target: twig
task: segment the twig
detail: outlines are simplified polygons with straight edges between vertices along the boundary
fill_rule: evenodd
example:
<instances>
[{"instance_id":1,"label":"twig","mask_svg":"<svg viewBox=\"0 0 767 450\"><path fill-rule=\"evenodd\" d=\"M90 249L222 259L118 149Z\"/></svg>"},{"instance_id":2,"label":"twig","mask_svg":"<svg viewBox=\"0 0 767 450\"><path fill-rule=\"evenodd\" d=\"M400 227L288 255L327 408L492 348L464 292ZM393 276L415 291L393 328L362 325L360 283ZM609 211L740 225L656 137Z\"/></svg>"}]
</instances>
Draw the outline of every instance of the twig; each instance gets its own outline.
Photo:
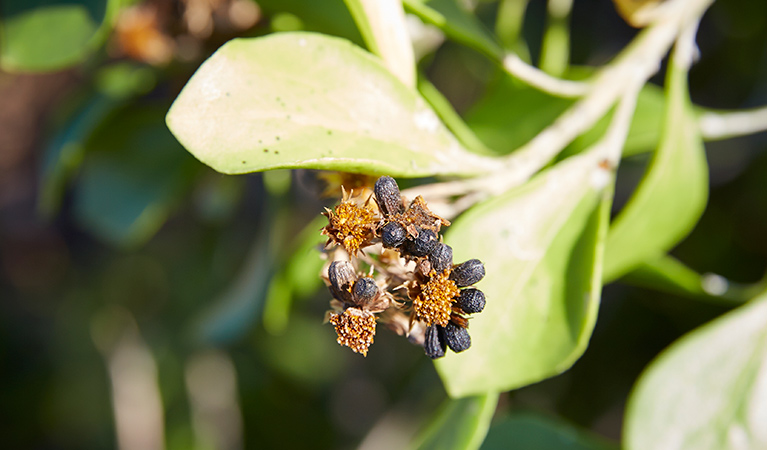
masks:
<instances>
[{"instance_id":1,"label":"twig","mask_svg":"<svg viewBox=\"0 0 767 450\"><path fill-rule=\"evenodd\" d=\"M591 128L639 79L642 85L656 72L663 57L682 31L698 21L713 0L669 0L652 25L641 33L616 59L599 72L587 94L566 111L552 124L523 146L507 157L503 165L494 172L483 177L422 186L419 192L426 198L445 198L479 192L491 195L505 191L526 181L547 164L576 137Z\"/></svg>"},{"instance_id":2,"label":"twig","mask_svg":"<svg viewBox=\"0 0 767 450\"><path fill-rule=\"evenodd\" d=\"M528 64L514 54L507 54L503 60L503 67L512 76L519 79L532 86L552 95L567 98L573 98L585 95L590 89L590 84L585 82L566 80L560 79L549 75L537 68Z\"/></svg>"},{"instance_id":3,"label":"twig","mask_svg":"<svg viewBox=\"0 0 767 450\"><path fill-rule=\"evenodd\" d=\"M767 106L750 110L731 112L708 112L704 113L700 116L698 121L701 133L704 139L711 140L725 139L750 134L767 131Z\"/></svg>"}]
</instances>

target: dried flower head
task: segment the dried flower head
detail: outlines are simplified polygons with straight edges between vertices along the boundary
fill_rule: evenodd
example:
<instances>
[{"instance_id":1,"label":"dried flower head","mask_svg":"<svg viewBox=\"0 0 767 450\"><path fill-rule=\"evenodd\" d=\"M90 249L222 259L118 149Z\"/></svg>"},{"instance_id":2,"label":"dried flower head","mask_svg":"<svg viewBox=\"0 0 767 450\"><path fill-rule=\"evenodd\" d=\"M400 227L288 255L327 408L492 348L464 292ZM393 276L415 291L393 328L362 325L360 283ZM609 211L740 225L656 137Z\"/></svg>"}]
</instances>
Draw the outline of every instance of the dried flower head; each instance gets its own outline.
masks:
<instances>
[{"instance_id":1,"label":"dried flower head","mask_svg":"<svg viewBox=\"0 0 767 450\"><path fill-rule=\"evenodd\" d=\"M340 345L347 346L355 352L366 356L369 346L373 343L373 339L375 334L376 320L375 315L371 312L362 310L358 308L351 307L346 309L343 313L332 313L329 320L334 326L338 336L337 341Z\"/></svg>"},{"instance_id":2,"label":"dried flower head","mask_svg":"<svg viewBox=\"0 0 767 450\"><path fill-rule=\"evenodd\" d=\"M441 226L449 226L450 222L444 219L430 211L425 200L421 196L417 196L403 213L391 219L404 227L412 237L418 234L417 228L427 229L437 233L440 231Z\"/></svg>"},{"instance_id":3,"label":"dried flower head","mask_svg":"<svg viewBox=\"0 0 767 450\"><path fill-rule=\"evenodd\" d=\"M460 294L460 292L454 281L449 279L449 271L440 272L432 271L428 282L421 286L420 291L413 301L413 308L416 320L422 320L427 326L435 324L445 326L450 320L452 304Z\"/></svg>"},{"instance_id":4,"label":"dried flower head","mask_svg":"<svg viewBox=\"0 0 767 450\"><path fill-rule=\"evenodd\" d=\"M367 201L362 203L358 197L351 197L344 192L344 197L339 205L333 210L327 210L323 214L329 218L329 224L322 229L322 234L327 235L329 239L326 244L336 243L342 245L350 255L356 255L363 247L370 245L375 235L375 230L379 222L374 205Z\"/></svg>"},{"instance_id":5,"label":"dried flower head","mask_svg":"<svg viewBox=\"0 0 767 450\"><path fill-rule=\"evenodd\" d=\"M339 344L349 347L355 352L365 355L373 341L377 320L398 335L406 336L412 343L423 346L426 353L432 360L443 357L448 348L457 353L467 350L472 344L468 331L469 315L481 312L485 305L485 296L479 289L467 287L479 282L485 275L484 265L476 258L454 266L452 248L441 241L440 228L451 224L430 211L424 199L420 195L406 206L396 181L384 175L376 181L371 194L369 189L363 187L355 197L343 190L342 202L334 209L323 213L330 221L321 232L329 237L327 245L333 243L342 246L333 250L325 279L333 299L326 317L335 327ZM366 247L370 253L361 253Z\"/></svg>"}]
</instances>

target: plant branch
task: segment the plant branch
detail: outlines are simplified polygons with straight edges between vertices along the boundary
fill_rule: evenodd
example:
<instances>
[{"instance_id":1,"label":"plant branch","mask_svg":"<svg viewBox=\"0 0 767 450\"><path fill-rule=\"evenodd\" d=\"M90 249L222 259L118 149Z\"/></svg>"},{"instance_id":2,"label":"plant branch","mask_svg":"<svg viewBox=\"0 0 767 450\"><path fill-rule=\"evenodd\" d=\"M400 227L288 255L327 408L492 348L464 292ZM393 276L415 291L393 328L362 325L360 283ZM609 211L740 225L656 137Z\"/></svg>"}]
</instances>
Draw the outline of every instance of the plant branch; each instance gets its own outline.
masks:
<instances>
[{"instance_id":1,"label":"plant branch","mask_svg":"<svg viewBox=\"0 0 767 450\"><path fill-rule=\"evenodd\" d=\"M709 111L701 114L698 121L701 133L705 140L718 140L767 131L767 106L763 107L749 110L730 112L721 112Z\"/></svg>"},{"instance_id":2,"label":"plant branch","mask_svg":"<svg viewBox=\"0 0 767 450\"><path fill-rule=\"evenodd\" d=\"M658 69L661 61L680 34L692 24L697 22L713 0L669 0L651 26L644 30L617 58L598 73L587 94L566 111L552 124L523 146L507 157L498 171L483 177L422 186L418 189L425 198L447 198L475 193L479 193L478 197L500 193L525 182L547 164L576 137L589 129L621 98L638 83L641 87Z\"/></svg>"},{"instance_id":3,"label":"plant branch","mask_svg":"<svg viewBox=\"0 0 767 450\"><path fill-rule=\"evenodd\" d=\"M566 80L554 77L533 66L528 64L516 55L510 53L505 56L503 60L503 67L508 74L540 90L555 96L567 98L579 97L585 95L590 89L590 84L586 82Z\"/></svg>"}]
</instances>

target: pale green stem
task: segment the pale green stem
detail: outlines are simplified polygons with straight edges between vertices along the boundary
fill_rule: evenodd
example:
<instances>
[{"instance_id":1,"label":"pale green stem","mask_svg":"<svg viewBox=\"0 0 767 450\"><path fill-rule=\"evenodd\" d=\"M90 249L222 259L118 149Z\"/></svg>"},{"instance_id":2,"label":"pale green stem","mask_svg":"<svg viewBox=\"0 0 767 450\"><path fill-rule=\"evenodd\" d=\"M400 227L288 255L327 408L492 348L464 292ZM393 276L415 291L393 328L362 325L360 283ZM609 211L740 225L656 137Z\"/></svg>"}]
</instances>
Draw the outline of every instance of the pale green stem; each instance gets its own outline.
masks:
<instances>
[{"instance_id":1,"label":"pale green stem","mask_svg":"<svg viewBox=\"0 0 767 450\"><path fill-rule=\"evenodd\" d=\"M572 0L549 0L547 11L548 13L546 27L543 38L540 62L539 66L545 72L553 76L561 77L565 72L569 64L570 43L569 32L569 17L572 6Z\"/></svg>"},{"instance_id":2,"label":"pale green stem","mask_svg":"<svg viewBox=\"0 0 767 450\"><path fill-rule=\"evenodd\" d=\"M724 112L708 111L703 113L699 118L699 125L702 136L706 139L711 140L725 139L750 134L767 131L767 106L760 108L740 111Z\"/></svg>"},{"instance_id":3,"label":"pale green stem","mask_svg":"<svg viewBox=\"0 0 767 450\"><path fill-rule=\"evenodd\" d=\"M495 25L495 32L504 47L513 51L517 54L523 55L523 59L529 60L529 56L527 46L520 37L522 33L525 14L529 0L501 0L498 8L497 17Z\"/></svg>"}]
</instances>

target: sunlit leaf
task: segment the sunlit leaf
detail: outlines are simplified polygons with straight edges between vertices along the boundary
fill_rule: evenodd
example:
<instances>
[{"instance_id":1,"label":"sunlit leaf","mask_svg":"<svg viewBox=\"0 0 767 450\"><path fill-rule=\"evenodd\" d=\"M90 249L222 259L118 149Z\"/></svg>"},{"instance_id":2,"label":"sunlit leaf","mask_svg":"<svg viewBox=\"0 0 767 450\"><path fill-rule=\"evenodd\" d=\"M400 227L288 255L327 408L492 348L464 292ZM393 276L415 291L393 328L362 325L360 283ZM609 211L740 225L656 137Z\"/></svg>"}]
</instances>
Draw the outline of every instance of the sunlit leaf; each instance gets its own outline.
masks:
<instances>
[{"instance_id":1,"label":"sunlit leaf","mask_svg":"<svg viewBox=\"0 0 767 450\"><path fill-rule=\"evenodd\" d=\"M167 116L167 123L178 140L201 161L223 173L241 173L280 168L314 168L415 177L439 174L465 174L480 173L492 167L494 162L465 151L419 95L396 79L375 57L344 40L311 33L279 33L256 39L235 39L226 44L201 66L178 97Z\"/></svg>"},{"instance_id":2,"label":"sunlit leaf","mask_svg":"<svg viewBox=\"0 0 767 450\"><path fill-rule=\"evenodd\" d=\"M498 402L498 393L489 393L488 394L457 399L447 401L437 413L433 420L425 430L422 435L417 438L415 448L422 450L432 449L439 450L470 450L477 449L483 442Z\"/></svg>"},{"instance_id":3,"label":"sunlit leaf","mask_svg":"<svg viewBox=\"0 0 767 450\"><path fill-rule=\"evenodd\" d=\"M121 0L75 0L64 2L52 0L7 0L0 3L0 67L9 71L48 71L62 68L81 60L104 40Z\"/></svg>"},{"instance_id":4,"label":"sunlit leaf","mask_svg":"<svg viewBox=\"0 0 767 450\"><path fill-rule=\"evenodd\" d=\"M687 86L687 70L676 64L673 57L667 73L667 98L661 140L643 179L632 197L611 226L606 246L604 280L609 281L621 276L645 260L659 257L685 237L697 222L706 206L708 191L708 173L705 151L695 118L691 108Z\"/></svg>"},{"instance_id":5,"label":"sunlit leaf","mask_svg":"<svg viewBox=\"0 0 767 450\"><path fill-rule=\"evenodd\" d=\"M763 296L689 333L668 348L648 368L637 383L628 403L624 436L624 445L628 450L693 448L703 450L750 449L767 448L767 347L767 296Z\"/></svg>"},{"instance_id":6,"label":"sunlit leaf","mask_svg":"<svg viewBox=\"0 0 767 450\"><path fill-rule=\"evenodd\" d=\"M616 450L618 445L612 445L572 425L536 414L528 413L521 413L501 418L492 425L481 448L485 450L517 449L534 450Z\"/></svg>"},{"instance_id":7,"label":"sunlit leaf","mask_svg":"<svg viewBox=\"0 0 767 450\"><path fill-rule=\"evenodd\" d=\"M567 369L584 351L595 323L600 291L602 240L605 232L611 189L604 186L609 178L592 152L563 161L519 188L472 208L455 222L446 235L446 241L454 247L455 262L477 257L485 263L487 276L476 286L485 292L487 299L485 310L473 318L470 325L472 348L460 354L450 353L435 364L449 394L454 397L511 389L544 379Z\"/></svg>"}]
</instances>

